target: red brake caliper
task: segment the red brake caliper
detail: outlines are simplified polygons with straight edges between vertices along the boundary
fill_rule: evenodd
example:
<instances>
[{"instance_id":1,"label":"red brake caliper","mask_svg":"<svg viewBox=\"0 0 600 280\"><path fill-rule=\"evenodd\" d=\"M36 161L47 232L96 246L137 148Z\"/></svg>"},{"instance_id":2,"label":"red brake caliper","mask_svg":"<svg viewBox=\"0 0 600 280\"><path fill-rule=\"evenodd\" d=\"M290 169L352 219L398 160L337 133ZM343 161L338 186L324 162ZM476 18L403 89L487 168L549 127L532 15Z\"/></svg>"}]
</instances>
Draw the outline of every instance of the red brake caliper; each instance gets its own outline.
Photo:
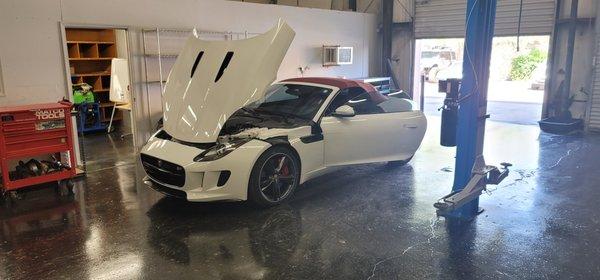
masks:
<instances>
[{"instance_id":1,"label":"red brake caliper","mask_svg":"<svg viewBox=\"0 0 600 280\"><path fill-rule=\"evenodd\" d=\"M286 176L290 175L289 174L289 170L288 166L286 162L284 162L284 166L283 164L281 171L280 170L281 174L281 175ZM282 158L285 160L285 157Z\"/></svg>"}]
</instances>

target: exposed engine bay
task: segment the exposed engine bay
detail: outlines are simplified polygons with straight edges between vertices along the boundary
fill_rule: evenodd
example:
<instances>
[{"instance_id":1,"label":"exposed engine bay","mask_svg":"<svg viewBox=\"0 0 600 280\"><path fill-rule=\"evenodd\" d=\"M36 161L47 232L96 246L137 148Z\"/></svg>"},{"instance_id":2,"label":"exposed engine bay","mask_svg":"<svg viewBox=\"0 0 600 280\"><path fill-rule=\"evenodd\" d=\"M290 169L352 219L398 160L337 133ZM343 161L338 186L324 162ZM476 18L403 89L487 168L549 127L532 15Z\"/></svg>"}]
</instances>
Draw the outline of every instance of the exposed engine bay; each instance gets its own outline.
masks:
<instances>
[{"instance_id":1,"label":"exposed engine bay","mask_svg":"<svg viewBox=\"0 0 600 280\"><path fill-rule=\"evenodd\" d=\"M246 108L242 108L232 115L225 123L219 135L220 137L238 135L242 137L246 136L246 137L260 131L264 131L267 129L277 128L288 129L304 126L311 126L312 121L292 116L278 115L263 111L259 111ZM253 128L262 128L261 130L251 129ZM240 135L241 133L248 134L250 135ZM255 135L251 137L257 137Z\"/></svg>"},{"instance_id":2,"label":"exposed engine bay","mask_svg":"<svg viewBox=\"0 0 600 280\"><path fill-rule=\"evenodd\" d=\"M257 110L244 107L235 112L225 123L216 141L212 143L191 143L174 138L161 128L154 136L158 138L172 141L177 143L202 149L204 151L194 159L197 161L211 161L220 158L253 139L266 140L280 137L283 135L287 137L293 129L299 128L299 136L304 136L309 134L314 123L313 121L289 115L278 114L261 110Z\"/></svg>"},{"instance_id":3,"label":"exposed engine bay","mask_svg":"<svg viewBox=\"0 0 600 280\"><path fill-rule=\"evenodd\" d=\"M172 137L163 130L156 135L158 138L170 140L180 143L205 149L220 143L225 143L237 139L249 139L260 138L259 135L263 134L272 129L290 129L305 126L309 127L314 125L313 121L291 116L287 116L274 114L263 111L258 111L247 108L242 108L235 112L225 123L219 134L216 143L191 143L179 140ZM158 122L156 128L162 130L162 117Z\"/></svg>"}]
</instances>

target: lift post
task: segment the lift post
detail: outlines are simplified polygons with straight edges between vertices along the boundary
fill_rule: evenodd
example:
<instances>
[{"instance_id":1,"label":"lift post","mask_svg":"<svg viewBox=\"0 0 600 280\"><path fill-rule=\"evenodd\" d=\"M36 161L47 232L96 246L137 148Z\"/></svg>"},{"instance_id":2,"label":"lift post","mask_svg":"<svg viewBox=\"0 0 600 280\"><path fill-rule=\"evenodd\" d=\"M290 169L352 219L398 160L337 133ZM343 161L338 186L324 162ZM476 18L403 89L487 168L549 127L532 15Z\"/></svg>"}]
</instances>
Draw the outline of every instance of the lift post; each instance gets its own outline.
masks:
<instances>
[{"instance_id":1,"label":"lift post","mask_svg":"<svg viewBox=\"0 0 600 280\"><path fill-rule=\"evenodd\" d=\"M508 175L508 164L501 170L496 167L486 165L483 156L483 151L485 124L487 117L487 94L489 75L489 70L494 32L496 8L497 0L468 0L466 14L466 28L463 64L463 76L457 100L458 106L458 121L456 137L457 152L456 157L454 183L452 192L433 205L437 208L437 215L449 218L471 219L479 213L479 196L488 184L497 184Z\"/></svg>"}]
</instances>

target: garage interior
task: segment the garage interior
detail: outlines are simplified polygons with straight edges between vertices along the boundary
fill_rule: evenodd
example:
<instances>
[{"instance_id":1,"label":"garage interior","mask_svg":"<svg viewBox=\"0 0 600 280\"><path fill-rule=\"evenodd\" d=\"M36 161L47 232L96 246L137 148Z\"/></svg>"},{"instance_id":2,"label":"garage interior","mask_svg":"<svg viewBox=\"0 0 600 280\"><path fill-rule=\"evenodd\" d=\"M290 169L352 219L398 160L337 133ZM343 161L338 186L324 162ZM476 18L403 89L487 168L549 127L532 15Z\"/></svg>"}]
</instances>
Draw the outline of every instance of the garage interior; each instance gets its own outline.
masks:
<instances>
[{"instance_id":1,"label":"garage interior","mask_svg":"<svg viewBox=\"0 0 600 280\"><path fill-rule=\"evenodd\" d=\"M596 279L600 273L600 220L594 209L600 180L593 163L600 152L600 70L595 66L600 52L600 5L594 0L262 0L242 1L216 0L141 1L7 0L0 3L0 113L5 135L15 108L92 98L74 105L64 127L72 141L68 160L58 159L71 168L60 170L73 184L51 182L14 188L1 185L3 200L0 209L0 279L520 279ZM248 39L268 31L281 18L297 33L279 68L275 81L303 77L331 77L390 83L390 87L404 91L427 117L427 132L411 162L401 166L379 163L353 164L300 184L291 198L274 207L259 208L246 201L191 202L166 196L148 187L139 153L163 121L162 96L169 84L169 74L191 34L203 40L231 41ZM435 61L436 73L458 71L461 77L433 78L432 64L425 65L423 52L429 52L440 62L451 38L454 46L446 67ZM352 47L352 62L325 65L326 46ZM3 158L10 153L0 134L3 184L20 165L17 160ZM90 86L93 95L78 95L83 83ZM537 45L544 55L538 60L530 55ZM498 101L504 91L518 101ZM499 63L507 70L495 76Z\"/></svg>"}]
</instances>

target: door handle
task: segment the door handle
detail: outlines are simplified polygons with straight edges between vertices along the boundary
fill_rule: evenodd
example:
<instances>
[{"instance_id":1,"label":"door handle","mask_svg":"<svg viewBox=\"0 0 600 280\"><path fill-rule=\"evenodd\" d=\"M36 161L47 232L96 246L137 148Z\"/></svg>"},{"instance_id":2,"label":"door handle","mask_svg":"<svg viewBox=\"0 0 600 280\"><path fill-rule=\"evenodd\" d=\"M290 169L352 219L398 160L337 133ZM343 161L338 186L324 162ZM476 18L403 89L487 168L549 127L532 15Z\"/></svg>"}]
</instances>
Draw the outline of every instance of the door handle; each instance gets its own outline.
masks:
<instances>
[{"instance_id":1,"label":"door handle","mask_svg":"<svg viewBox=\"0 0 600 280\"><path fill-rule=\"evenodd\" d=\"M419 128L417 127L419 126L410 124L409 124L402 125L406 128L413 129Z\"/></svg>"}]
</instances>

